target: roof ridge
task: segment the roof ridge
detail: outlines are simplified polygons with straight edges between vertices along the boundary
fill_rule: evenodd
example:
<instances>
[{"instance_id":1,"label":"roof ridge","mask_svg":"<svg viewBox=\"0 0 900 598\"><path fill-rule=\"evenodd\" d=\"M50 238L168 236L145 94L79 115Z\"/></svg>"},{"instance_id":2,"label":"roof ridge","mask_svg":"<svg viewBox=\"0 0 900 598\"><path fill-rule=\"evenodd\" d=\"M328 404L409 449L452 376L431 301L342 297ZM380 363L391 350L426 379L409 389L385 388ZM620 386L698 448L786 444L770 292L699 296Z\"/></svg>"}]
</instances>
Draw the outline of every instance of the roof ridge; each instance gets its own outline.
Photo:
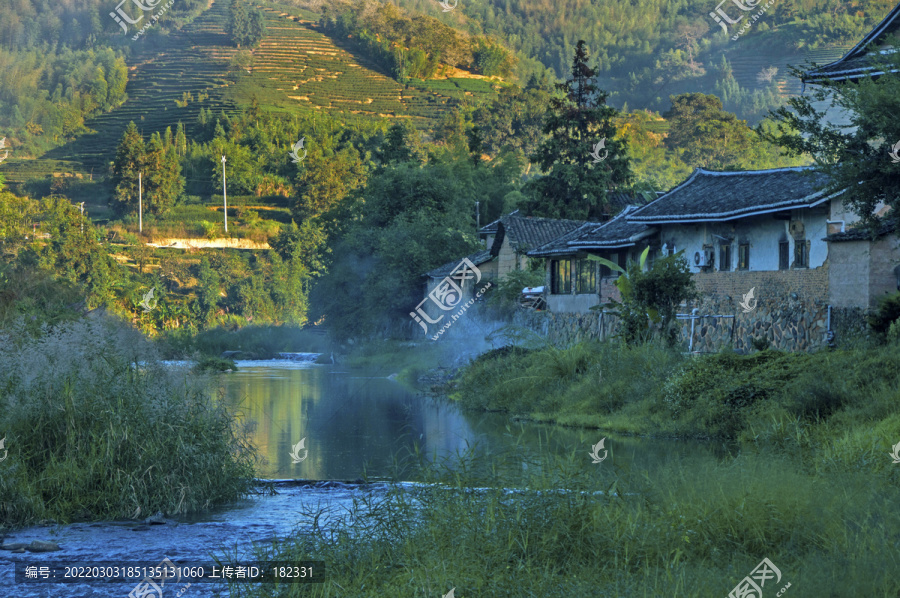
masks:
<instances>
[{"instance_id":1,"label":"roof ridge","mask_svg":"<svg viewBox=\"0 0 900 598\"><path fill-rule=\"evenodd\" d=\"M767 169L760 169L744 171L719 171L709 170L698 167L696 172L703 174L714 176L726 176L749 175L766 174L776 172L799 172L803 171L814 170L814 166L798 166L796 167L786 167Z\"/></svg>"}]
</instances>

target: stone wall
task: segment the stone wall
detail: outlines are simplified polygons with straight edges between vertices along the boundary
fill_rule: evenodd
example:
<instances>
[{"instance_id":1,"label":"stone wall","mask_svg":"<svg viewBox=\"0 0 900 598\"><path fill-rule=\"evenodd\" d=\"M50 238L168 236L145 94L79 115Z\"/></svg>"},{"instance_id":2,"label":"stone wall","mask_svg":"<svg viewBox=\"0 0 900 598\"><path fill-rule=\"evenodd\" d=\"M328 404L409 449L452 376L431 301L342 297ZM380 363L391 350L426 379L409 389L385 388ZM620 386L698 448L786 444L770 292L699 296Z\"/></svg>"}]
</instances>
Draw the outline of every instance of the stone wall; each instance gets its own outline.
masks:
<instances>
[{"instance_id":1,"label":"stone wall","mask_svg":"<svg viewBox=\"0 0 900 598\"><path fill-rule=\"evenodd\" d=\"M694 308L698 309L693 331L693 351L716 352L730 345L737 351L748 352L754 350L753 339L766 339L772 348L788 351L811 351L827 345L828 313L828 263L821 268L762 272L717 272L696 274L694 279L702 300L681 306L678 314L691 315ZM599 324L599 312L570 313L519 311L513 323L528 327L558 346L565 346L587 339L608 339L618 332L618 317L604 313L602 331ZM865 308L832 308L831 326L838 343L866 333ZM681 321L680 346L687 351L691 335L691 319L685 319ZM747 312L739 304L752 287L755 296L747 302L754 308ZM713 318L708 316L733 316L733 318Z\"/></svg>"}]
</instances>

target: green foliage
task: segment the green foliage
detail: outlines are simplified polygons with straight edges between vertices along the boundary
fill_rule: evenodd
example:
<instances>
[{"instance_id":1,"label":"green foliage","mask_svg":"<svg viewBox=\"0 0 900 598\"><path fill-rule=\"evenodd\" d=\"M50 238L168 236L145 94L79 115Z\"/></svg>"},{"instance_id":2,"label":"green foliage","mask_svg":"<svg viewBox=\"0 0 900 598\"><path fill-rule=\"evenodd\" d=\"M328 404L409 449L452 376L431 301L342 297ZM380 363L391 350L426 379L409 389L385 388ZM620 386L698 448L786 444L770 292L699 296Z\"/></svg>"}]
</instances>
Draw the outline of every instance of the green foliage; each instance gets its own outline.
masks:
<instances>
[{"instance_id":1,"label":"green foliage","mask_svg":"<svg viewBox=\"0 0 900 598\"><path fill-rule=\"evenodd\" d=\"M894 323L900 320L900 293L899 293L882 298L879 303L878 310L868 316L868 323L872 330L878 334L883 336L887 334Z\"/></svg>"},{"instance_id":2,"label":"green foliage","mask_svg":"<svg viewBox=\"0 0 900 598\"><path fill-rule=\"evenodd\" d=\"M774 114L778 127L763 133L766 138L781 145L793 155L809 154L815 161L817 170L829 176L828 192L841 191L843 203L859 216L864 224L876 229L882 220L878 215L882 203L890 208L893 215L900 206L900 179L897 175L897 165L888 158L900 136L900 127L895 116L900 108L900 78L890 69L896 69L900 61L896 56L884 55L880 66L887 74L874 79L866 78L855 84L835 83L820 87L809 94L791 99L789 108L782 108ZM828 99L848 116L850 125L833 125L824 118L824 112L816 109L816 102Z\"/></svg>"},{"instance_id":3,"label":"green foliage","mask_svg":"<svg viewBox=\"0 0 900 598\"><path fill-rule=\"evenodd\" d=\"M226 28L233 44L238 47L244 46L253 47L259 44L266 32L263 14L256 6L247 7L244 0L231 0Z\"/></svg>"},{"instance_id":4,"label":"green foliage","mask_svg":"<svg viewBox=\"0 0 900 598\"><path fill-rule=\"evenodd\" d=\"M409 13L390 3L381 4L373 10L361 10L359 6L348 2L328 4L319 25L336 37L345 39L349 37L386 71L403 83L415 78L426 79L433 76L441 64L472 70L488 76L509 76L515 65L515 58L499 42L483 37L470 37L432 17Z\"/></svg>"},{"instance_id":5,"label":"green foliage","mask_svg":"<svg viewBox=\"0 0 900 598\"><path fill-rule=\"evenodd\" d=\"M786 165L778 159L780 153L777 147L759 138L747 124L723 109L722 101L717 96L698 93L690 93L671 97L672 107L665 115L671 124L666 142L669 148L677 153L687 166L719 170L734 170L755 169Z\"/></svg>"},{"instance_id":6,"label":"green foliage","mask_svg":"<svg viewBox=\"0 0 900 598\"><path fill-rule=\"evenodd\" d=\"M15 447L0 465L0 493L15 500L0 502L0 527L24 525L51 518L61 522L86 519L142 518L159 511L172 515L191 512L238 499L250 491L253 477L253 451L232 414L210 395L209 387L202 379L187 381L183 374L160 363L152 347L137 332L118 323L101 319L62 324L33 338L23 335L21 326L5 330L0 350L0 423L10 447Z\"/></svg>"},{"instance_id":7,"label":"green foliage","mask_svg":"<svg viewBox=\"0 0 900 598\"><path fill-rule=\"evenodd\" d=\"M622 336L629 343L645 341L654 330L651 326L656 325L655 331L671 346L677 338L676 308L681 302L693 298L696 294L693 278L682 251L677 254L658 258L649 269L644 270L650 248L646 247L639 261L631 263L624 269L607 259L592 255L587 258L623 274L615 282L622 298L622 302L612 301L622 321Z\"/></svg>"},{"instance_id":8,"label":"green foliage","mask_svg":"<svg viewBox=\"0 0 900 598\"><path fill-rule=\"evenodd\" d=\"M341 208L341 204L351 192L365 184L367 171L359 153L353 146L347 146L335 152L326 153L316 148L310 149L296 180L297 196L291 203L292 216L298 223L327 214L334 218L334 212Z\"/></svg>"},{"instance_id":9,"label":"green foliage","mask_svg":"<svg viewBox=\"0 0 900 598\"><path fill-rule=\"evenodd\" d=\"M587 51L583 41L579 41L575 51L570 79L555 86L561 96L550 99L550 110L545 118L543 131L546 136L530 159L544 171L544 176L531 180L526 187L526 195L532 195L524 208L530 215L581 220L601 218L604 213L611 213L606 198L607 192L627 186L632 180L625 141L617 138L614 120L618 112L606 104L607 93L598 89L594 82L596 70L589 67ZM594 147L604 139L609 158L598 163L591 156Z\"/></svg>"},{"instance_id":10,"label":"green foliage","mask_svg":"<svg viewBox=\"0 0 900 598\"><path fill-rule=\"evenodd\" d=\"M441 161L422 166L407 163L378 171L368 178L364 202L359 202L354 209L356 220L334 244L334 261L327 275L320 279L313 291L313 300L317 314L324 314L330 331L340 337L359 337L404 326L409 320L408 313L421 301L423 272L472 252L479 245L474 236L473 207L478 192L472 177L474 167L463 156L455 160Z\"/></svg>"},{"instance_id":11,"label":"green foliage","mask_svg":"<svg viewBox=\"0 0 900 598\"><path fill-rule=\"evenodd\" d=\"M501 278L493 288L488 300L488 304L495 304L508 309L517 307L523 288L543 285L545 277L542 260L531 260L534 267L513 270Z\"/></svg>"}]
</instances>

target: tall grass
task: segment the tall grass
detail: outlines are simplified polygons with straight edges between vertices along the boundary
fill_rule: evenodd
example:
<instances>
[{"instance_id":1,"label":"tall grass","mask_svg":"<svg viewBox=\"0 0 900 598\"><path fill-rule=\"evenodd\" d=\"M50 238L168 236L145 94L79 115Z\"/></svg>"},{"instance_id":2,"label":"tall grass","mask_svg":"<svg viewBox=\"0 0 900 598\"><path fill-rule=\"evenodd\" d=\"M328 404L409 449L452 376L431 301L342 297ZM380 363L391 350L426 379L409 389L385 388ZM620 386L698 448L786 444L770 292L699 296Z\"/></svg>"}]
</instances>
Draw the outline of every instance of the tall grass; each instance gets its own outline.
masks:
<instances>
[{"instance_id":1,"label":"tall grass","mask_svg":"<svg viewBox=\"0 0 900 598\"><path fill-rule=\"evenodd\" d=\"M744 455L726 462L675 460L649 478L637 472L605 470L591 465L584 456L555 457L545 452L517 477L494 477L488 486L475 471L511 469L473 461L519 458L514 454L475 459L468 455L458 462L425 467L425 485L391 485L386 492L361 492L348 512L316 508L304 510L295 535L258 550L260 560L324 560L328 568L326 583L254 587L231 585L231 596L396 597L441 596L454 587L457 598L615 596L724 596L765 557L782 570L781 582L771 588L772 596L790 581L793 596L867 596L893 598L900 591L898 539L900 512L888 484L873 484L869 474L857 473L830 480L805 472L779 454Z\"/></svg>"},{"instance_id":2,"label":"tall grass","mask_svg":"<svg viewBox=\"0 0 900 598\"><path fill-rule=\"evenodd\" d=\"M62 521L123 517L146 517L160 510L169 515L199 510L240 497L250 489L253 477L254 452L231 414L212 396L205 381L159 364L154 348L139 333L112 320L85 319L46 330L36 338L25 336L21 325L6 330L0 339L0 437L5 436L9 457L0 463L0 527L24 525L44 518Z\"/></svg>"}]
</instances>

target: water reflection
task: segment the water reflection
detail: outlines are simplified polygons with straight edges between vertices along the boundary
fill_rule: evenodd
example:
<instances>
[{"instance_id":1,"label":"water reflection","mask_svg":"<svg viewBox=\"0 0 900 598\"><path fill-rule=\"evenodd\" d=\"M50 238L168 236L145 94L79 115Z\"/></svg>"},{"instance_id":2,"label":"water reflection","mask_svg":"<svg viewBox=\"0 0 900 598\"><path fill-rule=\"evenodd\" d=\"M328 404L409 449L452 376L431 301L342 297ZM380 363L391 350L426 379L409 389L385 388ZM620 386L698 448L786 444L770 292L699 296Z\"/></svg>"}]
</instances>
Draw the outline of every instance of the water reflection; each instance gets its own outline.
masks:
<instances>
[{"instance_id":1,"label":"water reflection","mask_svg":"<svg viewBox=\"0 0 900 598\"><path fill-rule=\"evenodd\" d=\"M471 449L476 455L494 458L498 473L516 474L540 461L539 455L546 452L581 459L599 475L616 470L647 471L672 465L672 461L698 457L713 460L729 453L729 448L714 444L617 436L595 430L573 429L529 423L511 423L506 414L464 413L449 402L417 396L402 385L386 378L367 377L339 366L325 366L306 363L239 361L239 371L220 378L230 402L240 407L244 419L254 423L253 440L264 460L257 469L259 478L336 480L389 479L396 471L402 479L419 480L413 455L417 450L429 460L453 458ZM611 456L601 464L591 465L590 447L604 437ZM304 438L309 457L295 464L291 456L292 447ZM397 470L398 460L404 466Z\"/></svg>"}]
</instances>

